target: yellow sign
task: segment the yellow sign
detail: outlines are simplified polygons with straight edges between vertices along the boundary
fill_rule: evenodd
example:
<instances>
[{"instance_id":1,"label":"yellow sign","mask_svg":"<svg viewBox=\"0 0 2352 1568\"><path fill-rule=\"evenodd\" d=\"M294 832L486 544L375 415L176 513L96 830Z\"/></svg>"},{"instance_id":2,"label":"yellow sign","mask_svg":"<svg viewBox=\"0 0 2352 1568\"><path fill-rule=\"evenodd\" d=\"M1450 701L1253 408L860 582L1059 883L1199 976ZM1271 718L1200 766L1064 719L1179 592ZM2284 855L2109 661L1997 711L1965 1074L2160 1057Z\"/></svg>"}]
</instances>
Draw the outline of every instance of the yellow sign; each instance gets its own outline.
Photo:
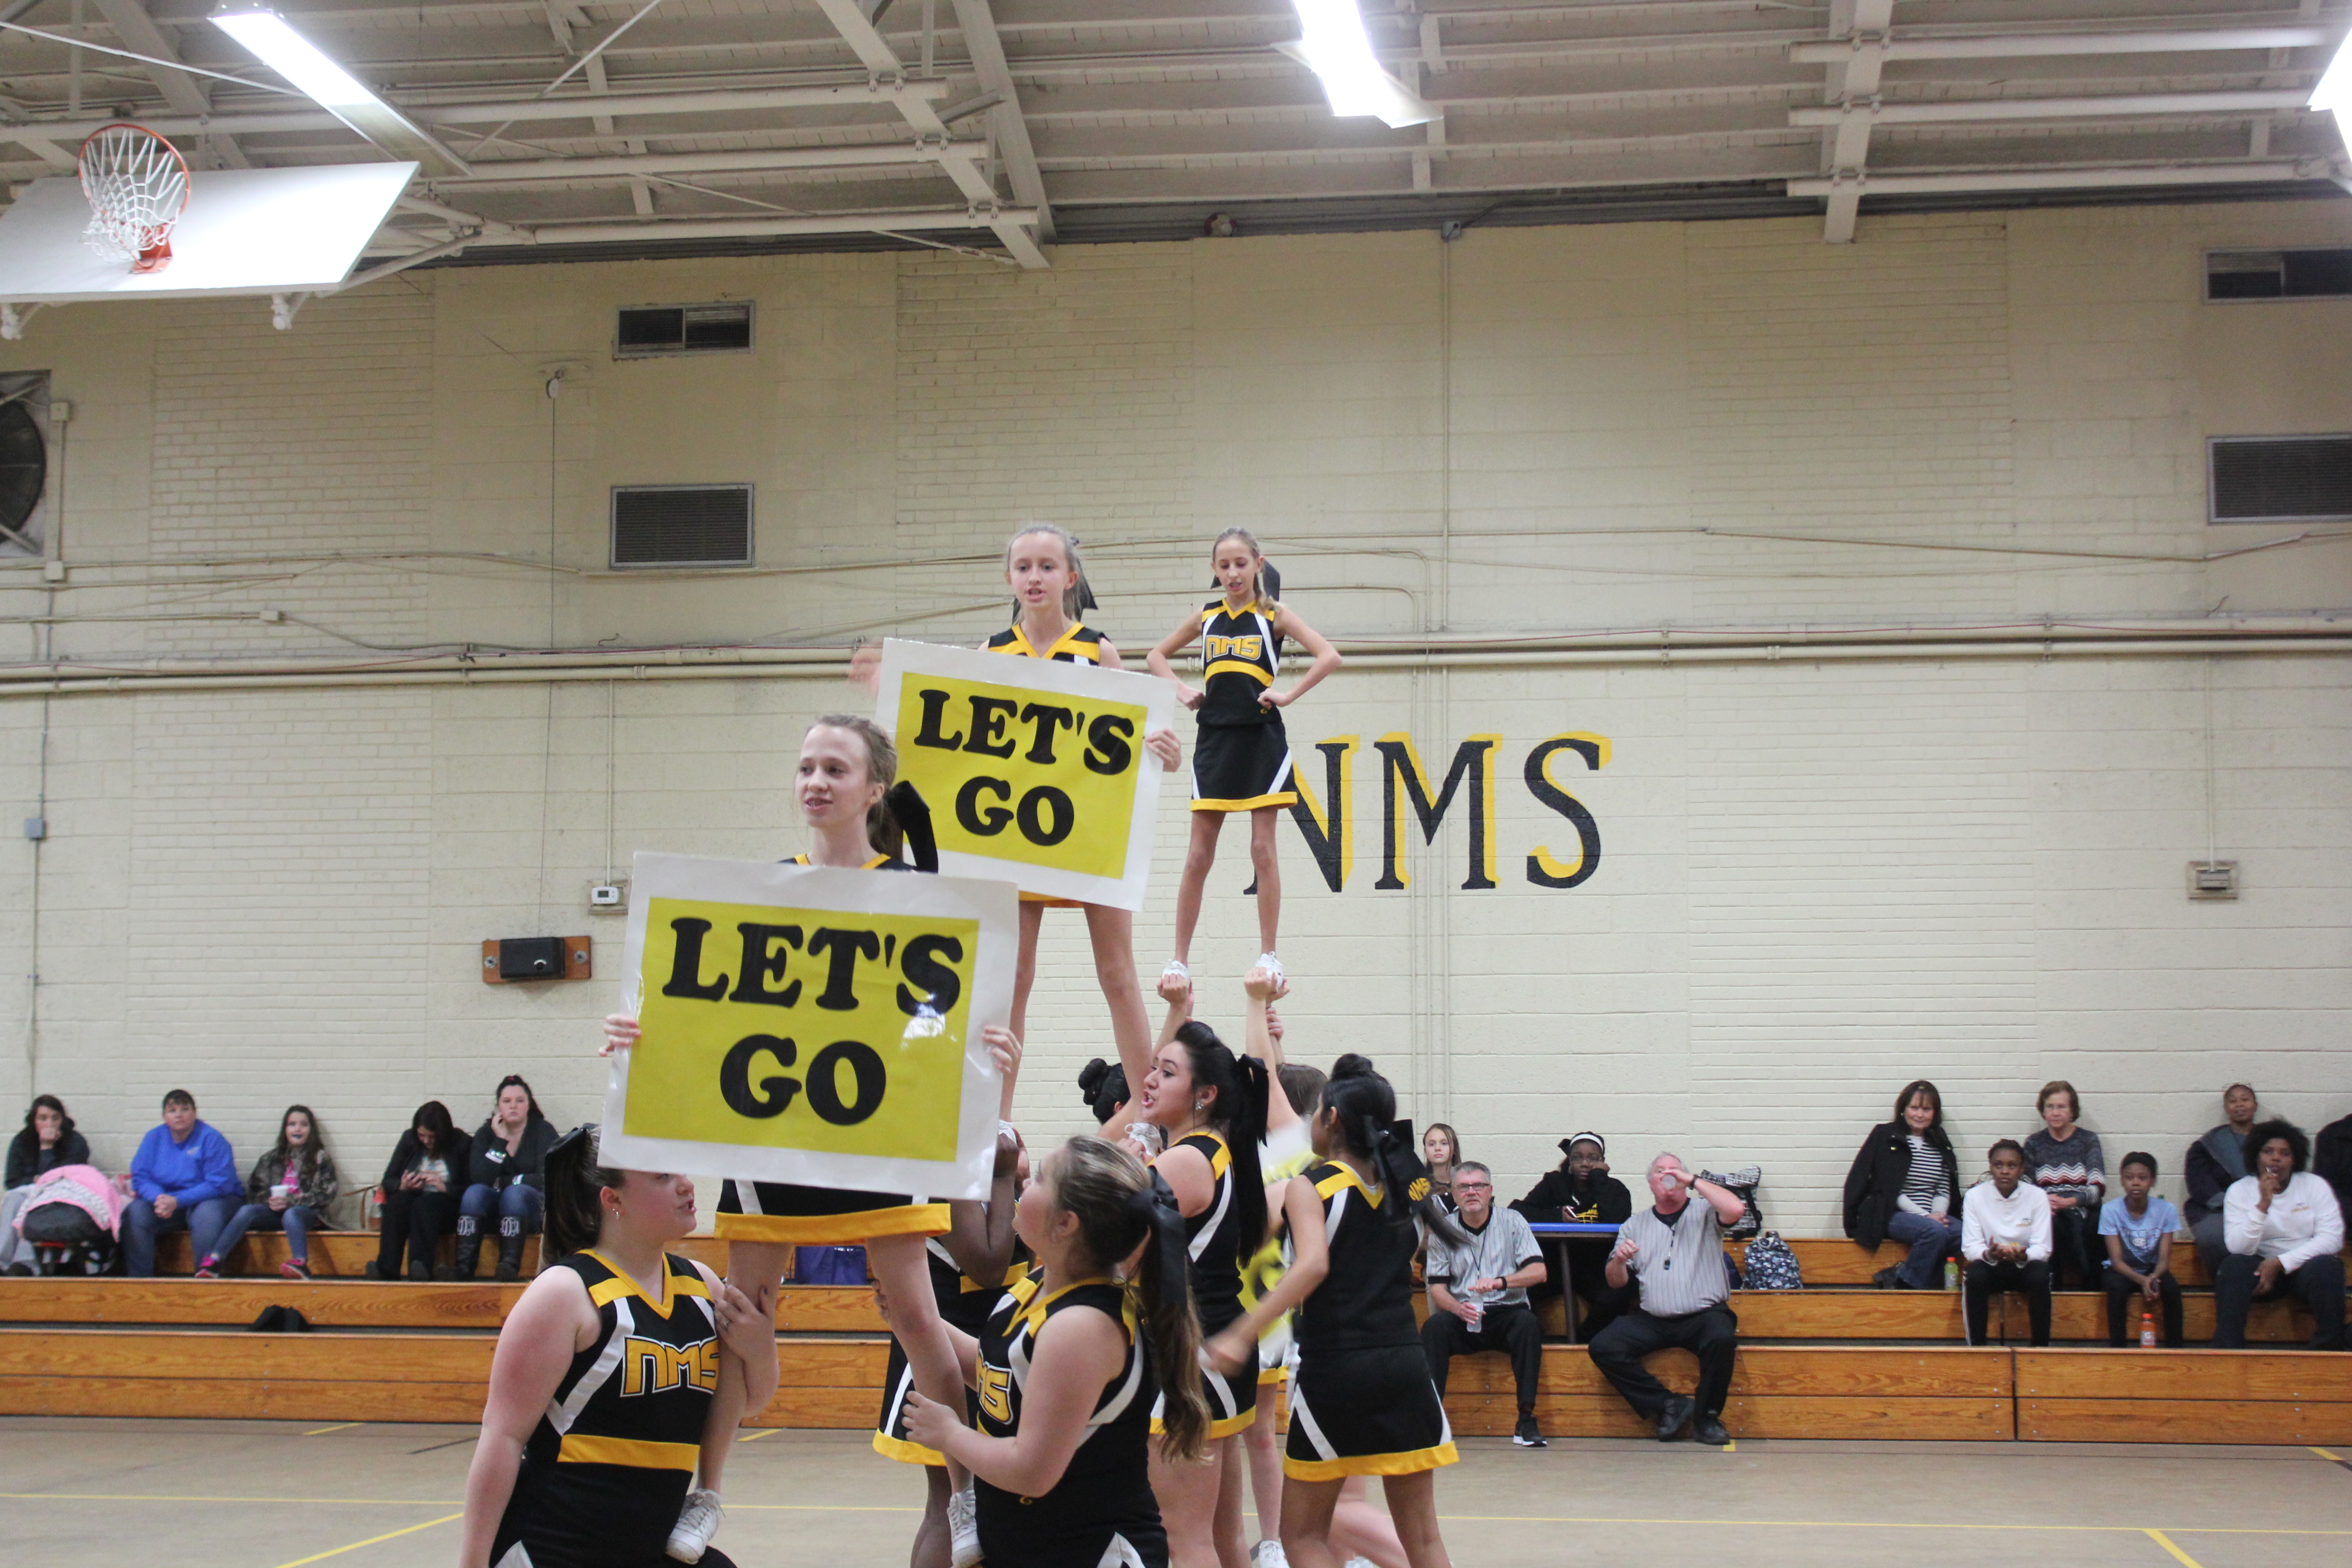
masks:
<instances>
[{"instance_id":1,"label":"yellow sign","mask_svg":"<svg viewBox=\"0 0 2352 1568\"><path fill-rule=\"evenodd\" d=\"M1131 673L891 640L885 645L877 717L897 737L900 777L913 784L929 803L942 869L961 874L1009 877L1024 890L1130 909L1140 907L1162 766L1145 749L1146 733L1172 724L1173 691L1167 682Z\"/></svg>"},{"instance_id":2,"label":"yellow sign","mask_svg":"<svg viewBox=\"0 0 2352 1568\"><path fill-rule=\"evenodd\" d=\"M862 1191L924 1194L938 1198L984 1194L992 1163L1000 1078L979 1038L983 1026L1006 1019L1018 923L1013 888L1003 881L639 854L635 862L628 963L642 1037L630 1051L615 1054L604 1115L606 1161L622 1168L679 1171Z\"/></svg>"}]
</instances>

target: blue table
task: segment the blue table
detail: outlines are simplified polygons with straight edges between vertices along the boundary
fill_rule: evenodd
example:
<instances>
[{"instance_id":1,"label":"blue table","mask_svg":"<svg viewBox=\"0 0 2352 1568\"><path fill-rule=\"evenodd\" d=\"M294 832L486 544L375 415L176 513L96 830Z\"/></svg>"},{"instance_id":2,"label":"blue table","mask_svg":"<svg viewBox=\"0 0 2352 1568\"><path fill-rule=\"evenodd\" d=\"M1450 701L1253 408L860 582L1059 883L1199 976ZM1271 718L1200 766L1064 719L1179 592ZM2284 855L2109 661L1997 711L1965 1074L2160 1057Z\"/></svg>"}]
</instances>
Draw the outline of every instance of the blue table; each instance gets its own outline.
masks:
<instances>
[{"instance_id":1,"label":"blue table","mask_svg":"<svg viewBox=\"0 0 2352 1568\"><path fill-rule=\"evenodd\" d=\"M1564 1241L1570 1238L1615 1237L1621 1230L1620 1224L1595 1222L1530 1222L1529 1228L1539 1241ZM1562 1246L1547 1249L1548 1255L1557 1258L1566 1321L1566 1343L1577 1343L1575 1302L1567 1248Z\"/></svg>"}]
</instances>

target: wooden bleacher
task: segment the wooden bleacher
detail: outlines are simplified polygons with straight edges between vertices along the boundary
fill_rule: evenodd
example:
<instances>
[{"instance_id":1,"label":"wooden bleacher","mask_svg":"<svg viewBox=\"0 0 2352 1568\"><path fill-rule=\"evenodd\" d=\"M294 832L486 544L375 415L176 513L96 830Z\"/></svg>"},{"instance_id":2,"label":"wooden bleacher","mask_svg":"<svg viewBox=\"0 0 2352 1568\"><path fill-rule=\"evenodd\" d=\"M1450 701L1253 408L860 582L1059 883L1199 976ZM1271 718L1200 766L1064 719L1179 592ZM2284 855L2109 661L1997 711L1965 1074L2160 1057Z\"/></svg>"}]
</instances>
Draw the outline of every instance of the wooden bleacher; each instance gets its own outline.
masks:
<instances>
[{"instance_id":1,"label":"wooden bleacher","mask_svg":"<svg viewBox=\"0 0 2352 1568\"><path fill-rule=\"evenodd\" d=\"M2022 1302L2009 1298L1992 1318L1993 1345L1961 1347L1958 1292L1877 1291L1867 1281L1900 1251L1867 1255L1846 1241L1792 1241L1808 1289L1735 1294L1743 1345L1725 1423L1736 1436L2352 1444L2352 1356L2293 1350L2310 1331L2299 1310L2279 1301L2257 1307L2249 1337L2276 1347L2247 1352L2106 1350L2103 1296L2063 1291L2054 1301L2053 1350L2028 1349ZM464 1423L478 1419L497 1328L523 1284L367 1282L352 1278L376 1247L372 1233L329 1233L312 1238L313 1281L272 1278L284 1238L251 1237L231 1266L259 1277L0 1280L0 1413ZM779 1393L753 1425L859 1430L875 1417L887 1345L868 1289L793 1286L783 1290L778 1329L785 1338ZM1552 1436L1642 1436L1645 1430L1597 1373L1581 1346L1547 1344L1538 1419ZM1446 1405L1464 1436L1507 1435L1516 1411L1507 1364L1488 1354L1456 1363ZM2192 1341L2210 1335L2212 1302L2192 1247L2181 1247L2174 1261L2187 1286L2187 1332ZM269 1305L298 1307L320 1331L306 1335L247 1333L241 1327ZM1652 1363L1668 1383L1688 1389L1696 1371L1686 1353L1668 1351ZM724 1245L697 1237L681 1249L723 1266ZM1558 1300L1544 1304L1550 1331L1563 1327Z\"/></svg>"}]
</instances>

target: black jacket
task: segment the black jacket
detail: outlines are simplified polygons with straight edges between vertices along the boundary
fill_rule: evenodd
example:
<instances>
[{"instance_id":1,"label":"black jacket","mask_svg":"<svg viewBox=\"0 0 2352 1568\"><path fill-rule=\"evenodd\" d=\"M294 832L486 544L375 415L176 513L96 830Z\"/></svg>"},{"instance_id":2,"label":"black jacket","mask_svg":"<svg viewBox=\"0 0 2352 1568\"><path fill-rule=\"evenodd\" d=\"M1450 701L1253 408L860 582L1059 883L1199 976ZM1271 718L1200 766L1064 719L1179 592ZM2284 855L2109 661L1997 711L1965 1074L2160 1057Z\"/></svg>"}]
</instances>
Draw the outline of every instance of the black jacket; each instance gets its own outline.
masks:
<instances>
[{"instance_id":1,"label":"black jacket","mask_svg":"<svg viewBox=\"0 0 2352 1568\"><path fill-rule=\"evenodd\" d=\"M2222 1213L2225 1191L2236 1180L2207 1144L2216 1132L2227 1134L2226 1122L2191 1143L2185 1157L2187 1201L2183 1206L2184 1217L2192 1225L2207 1216Z\"/></svg>"},{"instance_id":2,"label":"black jacket","mask_svg":"<svg viewBox=\"0 0 2352 1568\"><path fill-rule=\"evenodd\" d=\"M517 1183L543 1190L544 1160L558 1140L558 1132L543 1116L533 1114L528 1119L519 1145L511 1153L489 1118L472 1134L467 1184L485 1186L498 1193Z\"/></svg>"},{"instance_id":3,"label":"black jacket","mask_svg":"<svg viewBox=\"0 0 2352 1568\"><path fill-rule=\"evenodd\" d=\"M385 1168L381 1183L386 1199L398 1191L401 1175L422 1163L426 1153L413 1126L404 1133ZM470 1168L470 1141L467 1134L453 1131L448 1149L436 1151L446 1163L449 1173L448 1197L453 1203L463 1194Z\"/></svg>"},{"instance_id":4,"label":"black jacket","mask_svg":"<svg viewBox=\"0 0 2352 1568\"><path fill-rule=\"evenodd\" d=\"M2345 1213L2352 1214L2352 1114L2323 1127L2314 1139L2313 1171L2330 1183Z\"/></svg>"},{"instance_id":5,"label":"black jacket","mask_svg":"<svg viewBox=\"0 0 2352 1568\"><path fill-rule=\"evenodd\" d=\"M1843 1222L1846 1234L1863 1247L1874 1250L1886 1237L1888 1222L1896 1209L1910 1166L1907 1127L1892 1121L1874 1127L1860 1149L1846 1177L1843 1193ZM1957 1173L1957 1158L1947 1136L1938 1140L1939 1129L1927 1136L1939 1147L1951 1201L1950 1215L1958 1215L1963 1194Z\"/></svg>"},{"instance_id":6,"label":"black jacket","mask_svg":"<svg viewBox=\"0 0 2352 1568\"><path fill-rule=\"evenodd\" d=\"M0 1183L0 1189L9 1190L31 1184L41 1174L58 1166L89 1163L88 1142L78 1131L66 1131L45 1164L37 1135L31 1128L21 1128L9 1145L5 1160L5 1183Z\"/></svg>"},{"instance_id":7,"label":"black jacket","mask_svg":"<svg viewBox=\"0 0 2352 1568\"><path fill-rule=\"evenodd\" d=\"M1621 1224L1630 1218L1633 1208L1631 1194L1623 1184L1603 1173L1580 1191L1565 1165L1546 1173L1528 1194L1508 1205L1532 1223L1557 1223L1572 1220Z\"/></svg>"}]
</instances>

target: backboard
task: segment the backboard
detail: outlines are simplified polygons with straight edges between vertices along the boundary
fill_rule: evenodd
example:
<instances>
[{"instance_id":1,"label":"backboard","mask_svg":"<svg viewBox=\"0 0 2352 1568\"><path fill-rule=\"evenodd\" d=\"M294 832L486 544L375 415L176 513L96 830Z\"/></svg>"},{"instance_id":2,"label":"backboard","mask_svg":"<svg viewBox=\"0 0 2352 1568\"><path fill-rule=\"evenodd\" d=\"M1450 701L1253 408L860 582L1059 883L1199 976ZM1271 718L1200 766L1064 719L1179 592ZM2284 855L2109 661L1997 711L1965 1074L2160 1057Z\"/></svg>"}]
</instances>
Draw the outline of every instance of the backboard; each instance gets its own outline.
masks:
<instances>
[{"instance_id":1,"label":"backboard","mask_svg":"<svg viewBox=\"0 0 2352 1568\"><path fill-rule=\"evenodd\" d=\"M21 304L287 293L328 289L342 281L418 169L415 163L374 163L197 172L191 175L189 202L172 237L173 260L160 272L134 276L126 262L100 256L83 238L91 209L74 176L48 177L33 182L0 218L0 300Z\"/></svg>"}]
</instances>

